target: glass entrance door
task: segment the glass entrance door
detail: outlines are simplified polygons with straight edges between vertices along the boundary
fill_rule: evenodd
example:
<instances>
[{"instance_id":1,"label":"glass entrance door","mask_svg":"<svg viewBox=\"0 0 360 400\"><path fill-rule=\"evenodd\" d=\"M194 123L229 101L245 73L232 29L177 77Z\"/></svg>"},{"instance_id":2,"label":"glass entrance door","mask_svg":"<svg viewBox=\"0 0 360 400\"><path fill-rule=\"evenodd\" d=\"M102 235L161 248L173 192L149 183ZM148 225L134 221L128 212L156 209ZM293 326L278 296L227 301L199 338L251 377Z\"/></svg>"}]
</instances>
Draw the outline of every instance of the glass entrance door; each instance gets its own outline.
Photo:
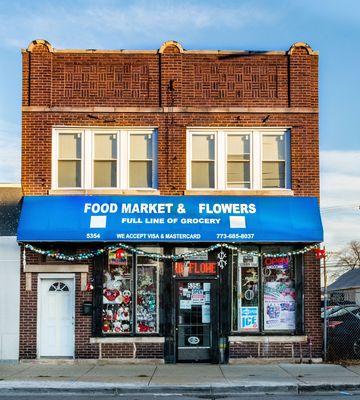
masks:
<instances>
[{"instance_id":1,"label":"glass entrance door","mask_svg":"<svg viewBox=\"0 0 360 400\"><path fill-rule=\"evenodd\" d=\"M176 290L177 308L177 324L176 328L177 336L177 361L212 361L214 345L217 345L213 334L215 322L213 316L213 303L214 283L208 281L191 280L187 281L178 281Z\"/></svg>"}]
</instances>

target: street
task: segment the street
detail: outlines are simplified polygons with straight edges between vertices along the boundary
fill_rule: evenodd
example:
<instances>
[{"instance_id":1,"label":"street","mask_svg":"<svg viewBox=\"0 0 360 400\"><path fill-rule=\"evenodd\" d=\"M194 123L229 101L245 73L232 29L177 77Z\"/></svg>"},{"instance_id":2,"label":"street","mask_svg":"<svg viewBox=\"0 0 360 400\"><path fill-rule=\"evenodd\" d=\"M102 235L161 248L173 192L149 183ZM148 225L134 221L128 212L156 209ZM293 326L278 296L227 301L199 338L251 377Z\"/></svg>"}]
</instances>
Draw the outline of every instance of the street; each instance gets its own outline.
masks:
<instances>
[{"instance_id":1,"label":"street","mask_svg":"<svg viewBox=\"0 0 360 400\"><path fill-rule=\"evenodd\" d=\"M199 394L195 395L179 394L161 394L155 395L151 394L138 395L118 395L99 393L95 395L87 394L76 394L72 393L56 394L38 394L40 393L18 394L14 393L10 394L0 393L0 400L30 400L34 399L45 400L66 400L70 399L105 400L109 399L130 400L138 400L142 399L149 400L174 400L174 396L181 400L197 400L195 399L210 400L224 399L231 400L244 400L250 398L255 398L258 400L293 400L291 399L300 400L332 400L343 399L350 396L352 400L360 400L360 393L343 392L325 393L316 393L303 395L287 394L282 395L250 394L246 394L235 396L231 395L227 396L217 395L203 395Z\"/></svg>"}]
</instances>

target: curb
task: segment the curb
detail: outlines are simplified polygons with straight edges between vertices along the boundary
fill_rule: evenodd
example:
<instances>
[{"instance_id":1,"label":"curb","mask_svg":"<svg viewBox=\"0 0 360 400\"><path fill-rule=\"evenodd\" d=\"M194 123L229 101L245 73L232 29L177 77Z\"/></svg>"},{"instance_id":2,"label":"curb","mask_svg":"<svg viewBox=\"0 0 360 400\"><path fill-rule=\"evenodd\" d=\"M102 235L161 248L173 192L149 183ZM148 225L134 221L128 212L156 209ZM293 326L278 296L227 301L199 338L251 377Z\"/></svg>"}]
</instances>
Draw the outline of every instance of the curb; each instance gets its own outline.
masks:
<instances>
[{"instance_id":1,"label":"curb","mask_svg":"<svg viewBox=\"0 0 360 400\"><path fill-rule=\"evenodd\" d=\"M209 385L190 386L172 385L158 385L150 386L128 385L110 385L104 384L92 386L80 385L76 382L72 385L62 385L58 383L44 382L43 386L26 385L23 381L21 386L7 385L0 388L0 397L7 394L25 395L34 394L54 394L54 390L59 394L63 393L70 394L102 394L113 395L140 394L144 396L148 395L185 394L218 395L226 396L228 395L252 393L253 394L302 394L318 392L360 391L360 384L316 384L318 385L306 384L270 385L217 385L213 386Z\"/></svg>"}]
</instances>

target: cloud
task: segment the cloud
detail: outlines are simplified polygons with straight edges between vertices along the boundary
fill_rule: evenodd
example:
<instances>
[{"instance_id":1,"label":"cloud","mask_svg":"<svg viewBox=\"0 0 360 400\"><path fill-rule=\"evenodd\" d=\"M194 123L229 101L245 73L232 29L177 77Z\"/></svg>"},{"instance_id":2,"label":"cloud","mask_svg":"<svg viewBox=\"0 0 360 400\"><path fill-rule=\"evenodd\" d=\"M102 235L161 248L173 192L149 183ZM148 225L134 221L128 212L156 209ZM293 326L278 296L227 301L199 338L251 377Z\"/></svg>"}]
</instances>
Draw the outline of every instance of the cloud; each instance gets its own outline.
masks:
<instances>
[{"instance_id":1,"label":"cloud","mask_svg":"<svg viewBox=\"0 0 360 400\"><path fill-rule=\"evenodd\" d=\"M360 151L322 151L320 156L321 164L321 198L322 214L325 237L325 244L332 250L338 250L344 247L344 245L352 240L360 240L360 178Z\"/></svg>"},{"instance_id":2,"label":"cloud","mask_svg":"<svg viewBox=\"0 0 360 400\"><path fill-rule=\"evenodd\" d=\"M256 6L251 2L241 2L241 4L231 4L225 2L220 5L209 2L173 1L143 1L134 2L114 1L93 2L89 1L75 1L70 4L45 1L41 2L41 8L37 2L15 4L0 16L7 24L0 24L0 38L2 42L11 47L26 47L30 40L37 38L46 38L56 47L86 47L109 48L109 41L119 47L129 48L138 46L155 45L160 46L163 41L173 39L193 41L201 33L211 33L218 32L224 35L228 31L245 31L246 27L251 27L255 22L270 26L279 16L272 7L261 5Z\"/></svg>"},{"instance_id":3,"label":"cloud","mask_svg":"<svg viewBox=\"0 0 360 400\"><path fill-rule=\"evenodd\" d=\"M0 164L0 183L15 183L20 182L20 172L21 161L20 152L21 154L20 146L20 131L21 129L19 125L6 121L0 119L0 147L1 151Z\"/></svg>"}]
</instances>

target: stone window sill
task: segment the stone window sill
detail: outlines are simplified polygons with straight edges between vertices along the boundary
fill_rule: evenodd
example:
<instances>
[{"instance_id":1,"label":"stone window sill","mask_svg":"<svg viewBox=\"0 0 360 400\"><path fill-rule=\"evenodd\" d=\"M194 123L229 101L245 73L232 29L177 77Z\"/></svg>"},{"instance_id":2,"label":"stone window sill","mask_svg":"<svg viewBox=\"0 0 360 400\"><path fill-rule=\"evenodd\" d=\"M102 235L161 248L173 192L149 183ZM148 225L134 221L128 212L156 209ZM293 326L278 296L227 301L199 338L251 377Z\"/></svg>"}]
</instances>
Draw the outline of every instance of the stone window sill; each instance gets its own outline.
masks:
<instances>
[{"instance_id":1,"label":"stone window sill","mask_svg":"<svg viewBox=\"0 0 360 400\"><path fill-rule=\"evenodd\" d=\"M294 196L294 191L289 189L281 189L265 190L267 189L261 190L199 190L191 189L184 191L184 195L210 195L219 196L217 195L225 196L229 196L233 195L240 196Z\"/></svg>"},{"instance_id":2,"label":"stone window sill","mask_svg":"<svg viewBox=\"0 0 360 400\"><path fill-rule=\"evenodd\" d=\"M164 343L166 338L162 337L151 336L145 337L146 336L138 337L130 337L126 336L128 337L91 337L90 339L90 343L93 344L108 344L129 343Z\"/></svg>"},{"instance_id":3,"label":"stone window sill","mask_svg":"<svg viewBox=\"0 0 360 400\"><path fill-rule=\"evenodd\" d=\"M48 193L50 195L160 195L160 191L156 189L138 189L130 190L132 189L127 190L111 189L50 189Z\"/></svg>"},{"instance_id":4,"label":"stone window sill","mask_svg":"<svg viewBox=\"0 0 360 400\"><path fill-rule=\"evenodd\" d=\"M229 342L232 343L245 343L243 342L250 343L248 342L255 343L292 343L307 342L307 335L298 335L294 336L288 335L281 336L280 334L275 336L229 336Z\"/></svg>"}]
</instances>

